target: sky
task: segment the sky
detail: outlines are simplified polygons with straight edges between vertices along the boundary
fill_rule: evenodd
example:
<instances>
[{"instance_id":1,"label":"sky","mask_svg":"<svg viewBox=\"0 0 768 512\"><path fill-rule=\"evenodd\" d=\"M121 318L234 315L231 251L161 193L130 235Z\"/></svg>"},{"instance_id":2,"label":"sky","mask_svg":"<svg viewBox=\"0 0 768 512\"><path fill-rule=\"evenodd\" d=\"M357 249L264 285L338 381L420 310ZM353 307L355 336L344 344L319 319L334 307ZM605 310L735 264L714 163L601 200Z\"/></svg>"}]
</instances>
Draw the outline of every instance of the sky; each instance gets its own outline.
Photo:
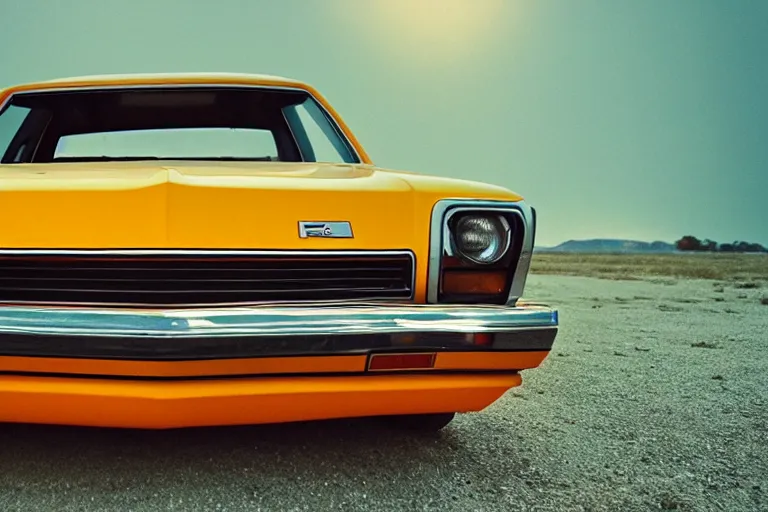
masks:
<instances>
[{"instance_id":1,"label":"sky","mask_svg":"<svg viewBox=\"0 0 768 512\"><path fill-rule=\"evenodd\" d=\"M539 212L538 244L553 245L568 239L615 238L673 241L687 234L724 242L744 240L768 243L768 2L759 0L407 0L75 0L0 0L0 86L68 76L110 73L214 71L274 74L305 80L320 90L348 123L378 166L492 183L522 194Z\"/></svg>"}]
</instances>

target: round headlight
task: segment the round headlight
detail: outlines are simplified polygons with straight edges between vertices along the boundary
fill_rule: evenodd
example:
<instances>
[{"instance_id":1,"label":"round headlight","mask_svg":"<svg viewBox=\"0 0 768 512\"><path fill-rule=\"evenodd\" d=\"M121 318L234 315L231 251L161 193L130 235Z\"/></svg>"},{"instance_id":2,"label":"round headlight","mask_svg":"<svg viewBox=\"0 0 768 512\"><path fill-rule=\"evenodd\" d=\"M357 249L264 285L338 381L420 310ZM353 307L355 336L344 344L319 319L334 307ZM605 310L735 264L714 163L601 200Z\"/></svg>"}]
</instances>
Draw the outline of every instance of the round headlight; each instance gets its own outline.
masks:
<instances>
[{"instance_id":1,"label":"round headlight","mask_svg":"<svg viewBox=\"0 0 768 512\"><path fill-rule=\"evenodd\" d=\"M475 263L484 264L491 264L496 262L504 256L507 250L509 241L508 224L502 216L485 214L472 214L463 216L456 223L454 229L454 241L459 255Z\"/></svg>"}]
</instances>

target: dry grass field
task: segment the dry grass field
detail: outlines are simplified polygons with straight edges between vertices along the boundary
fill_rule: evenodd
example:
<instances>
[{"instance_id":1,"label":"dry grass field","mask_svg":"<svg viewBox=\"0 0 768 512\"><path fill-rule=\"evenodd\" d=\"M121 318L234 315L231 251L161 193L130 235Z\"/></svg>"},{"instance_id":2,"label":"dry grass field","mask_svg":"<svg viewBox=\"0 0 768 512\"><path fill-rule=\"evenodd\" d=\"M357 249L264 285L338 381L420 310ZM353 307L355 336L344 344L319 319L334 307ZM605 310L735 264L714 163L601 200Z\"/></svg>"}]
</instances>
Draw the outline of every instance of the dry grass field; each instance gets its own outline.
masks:
<instances>
[{"instance_id":1,"label":"dry grass field","mask_svg":"<svg viewBox=\"0 0 768 512\"><path fill-rule=\"evenodd\" d=\"M539 274L572 275L625 280L663 278L686 279L706 279L721 280L729 282L740 281L747 287L760 287L768 284L768 254L713 254L709 253L687 254L587 254L562 253L535 253L533 259L532 272Z\"/></svg>"}]
</instances>

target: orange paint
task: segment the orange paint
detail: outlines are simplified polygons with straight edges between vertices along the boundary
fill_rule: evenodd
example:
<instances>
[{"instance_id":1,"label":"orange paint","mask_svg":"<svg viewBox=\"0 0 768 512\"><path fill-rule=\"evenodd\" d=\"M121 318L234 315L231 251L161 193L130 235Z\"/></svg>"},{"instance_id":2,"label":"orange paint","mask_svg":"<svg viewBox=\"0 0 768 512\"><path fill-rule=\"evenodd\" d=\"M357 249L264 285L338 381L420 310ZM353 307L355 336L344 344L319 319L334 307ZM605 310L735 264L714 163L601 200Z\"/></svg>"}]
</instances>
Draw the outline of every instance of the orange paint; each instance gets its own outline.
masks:
<instances>
[{"instance_id":1,"label":"orange paint","mask_svg":"<svg viewBox=\"0 0 768 512\"><path fill-rule=\"evenodd\" d=\"M29 357L0 357L0 372L59 373L89 375L108 375L134 377L193 377L284 374L361 372L365 371L366 355L326 355L328 356L284 357L273 357L215 360L177 361L139 361Z\"/></svg>"},{"instance_id":2,"label":"orange paint","mask_svg":"<svg viewBox=\"0 0 768 512\"><path fill-rule=\"evenodd\" d=\"M41 378L0 376L0 422L17 422L156 429L197 426L252 424L380 415L479 411L491 404L512 387L520 385L520 375L389 375L385 376L337 377L274 378L235 380L168 382Z\"/></svg>"},{"instance_id":3,"label":"orange paint","mask_svg":"<svg viewBox=\"0 0 768 512\"><path fill-rule=\"evenodd\" d=\"M28 91L39 91L55 89L72 89L94 87L126 87L146 85L168 85L172 84L185 85L203 84L210 85L247 85L267 87L286 87L303 90L311 94L328 112L335 119L346 136L360 155L363 163L368 164L372 163L368 155L358 140L330 103L312 86L303 82L275 77L259 77L255 75L220 74L210 74L197 76L149 75L141 77L128 77L112 76L75 78L34 83L19 85L0 91L0 104L13 93Z\"/></svg>"},{"instance_id":4,"label":"orange paint","mask_svg":"<svg viewBox=\"0 0 768 512\"><path fill-rule=\"evenodd\" d=\"M197 162L187 161L70 163L0 165L0 218L0 248L149 249L413 250L416 258L415 302L426 302L430 220L435 202L447 198L519 201L523 197L504 188L481 183L436 177L375 167L364 148L329 102L309 84L280 78L243 75L153 75L140 77L89 77L23 85L0 91L0 103L16 92L91 87L174 85L244 85L299 88L313 95L332 116L361 157L362 164L263 162ZM237 360L147 362L56 358L0 357L0 421L147 428L247 424L389 414L478 411L491 404L510 388L521 384L519 374L471 374L485 370L510 370L536 367L547 353L438 353L434 360L435 373L423 375L322 376L326 373L365 372L367 355L253 358ZM298 221L350 220L355 238L298 238ZM98 375L133 377L174 377L219 376L217 380L142 381L98 379ZM2 372L80 374L89 378L2 376ZM438 374L438 370L467 371L460 375ZM288 373L312 374L306 377L280 377ZM232 378L232 375L265 375L258 378Z\"/></svg>"},{"instance_id":5,"label":"orange paint","mask_svg":"<svg viewBox=\"0 0 768 512\"><path fill-rule=\"evenodd\" d=\"M14 92L68 88L184 84L231 84L298 88L313 94L334 118L363 158L363 164L264 162L107 162L0 165L0 216L4 219L0 246L7 248L130 248L347 249L413 249L417 259L416 301L425 301L429 222L433 205L440 199L451 197L517 201L523 197L503 188L491 185L373 167L361 144L327 101L312 86L293 80L245 75L151 76L141 77L95 77L14 86L0 93L0 102ZM301 239L296 236L298 221L340 219L351 221L355 239ZM383 229L384 224L399 229ZM385 222L380 212L387 212Z\"/></svg>"},{"instance_id":6,"label":"orange paint","mask_svg":"<svg viewBox=\"0 0 768 512\"><path fill-rule=\"evenodd\" d=\"M529 352L489 352L477 353L447 352L438 354L435 364L435 369L448 370L523 370L538 367L549 353L545 351L533 351Z\"/></svg>"},{"instance_id":7,"label":"orange paint","mask_svg":"<svg viewBox=\"0 0 768 512\"><path fill-rule=\"evenodd\" d=\"M0 372L86 375L95 376L103 375L131 377L189 377L274 375L285 374L357 373L366 371L367 355L350 355L297 356L187 361L146 361L0 356ZM441 352L435 357L434 370L514 370L536 367L546 354L542 352Z\"/></svg>"},{"instance_id":8,"label":"orange paint","mask_svg":"<svg viewBox=\"0 0 768 512\"><path fill-rule=\"evenodd\" d=\"M132 248L213 249L217 248L305 250L318 249L412 249L416 256L416 301L425 300L431 210L436 201L445 197L478 197L503 200L517 198L480 184L469 186L449 180L405 175L387 171L331 164L239 163L235 165L186 162L158 164L129 162L106 164L89 163L0 165L0 215L4 220L0 236L0 246L7 248ZM352 239L322 238L301 239L297 235L298 221L341 219L351 221L356 236ZM342 171L339 178L322 178L332 167ZM291 175L294 169L313 170L301 176ZM387 211L386 221L380 214ZM29 204L38 205L30 211Z\"/></svg>"}]
</instances>

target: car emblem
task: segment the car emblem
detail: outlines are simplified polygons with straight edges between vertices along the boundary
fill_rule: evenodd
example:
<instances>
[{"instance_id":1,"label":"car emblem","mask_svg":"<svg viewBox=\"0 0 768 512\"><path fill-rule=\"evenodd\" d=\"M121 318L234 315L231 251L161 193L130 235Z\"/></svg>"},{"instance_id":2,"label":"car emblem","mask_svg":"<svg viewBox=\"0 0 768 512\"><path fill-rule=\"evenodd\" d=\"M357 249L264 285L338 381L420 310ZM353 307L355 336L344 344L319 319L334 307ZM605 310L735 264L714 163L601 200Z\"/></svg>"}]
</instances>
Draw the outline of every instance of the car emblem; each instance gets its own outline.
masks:
<instances>
[{"instance_id":1,"label":"car emblem","mask_svg":"<svg viewBox=\"0 0 768 512\"><path fill-rule=\"evenodd\" d=\"M352 228L350 222L346 221L328 222L313 222L301 221L299 224L299 234L300 238L318 237L335 238L353 238Z\"/></svg>"}]
</instances>

